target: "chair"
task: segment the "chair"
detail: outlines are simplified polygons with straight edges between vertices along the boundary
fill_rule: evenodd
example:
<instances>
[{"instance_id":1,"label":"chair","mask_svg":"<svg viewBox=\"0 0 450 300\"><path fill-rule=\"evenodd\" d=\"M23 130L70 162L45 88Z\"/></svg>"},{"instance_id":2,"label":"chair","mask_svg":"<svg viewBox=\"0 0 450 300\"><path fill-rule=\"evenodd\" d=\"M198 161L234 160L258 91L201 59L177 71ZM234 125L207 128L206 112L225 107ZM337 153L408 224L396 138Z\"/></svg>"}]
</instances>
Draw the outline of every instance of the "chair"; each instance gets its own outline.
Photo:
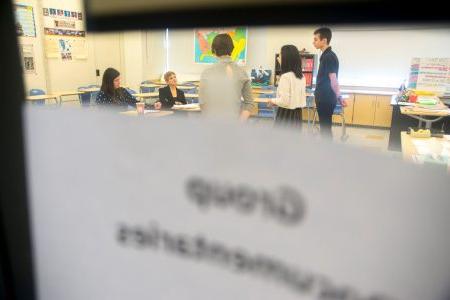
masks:
<instances>
[{"instance_id":1,"label":"chair","mask_svg":"<svg viewBox=\"0 0 450 300\"><path fill-rule=\"evenodd\" d=\"M136 90L135 92L134 90L130 88L126 88L127 91L132 95L136 94Z\"/></svg>"},{"instance_id":2,"label":"chair","mask_svg":"<svg viewBox=\"0 0 450 300\"><path fill-rule=\"evenodd\" d=\"M192 82L187 82L182 85L188 86L192 86L192 89L186 90L185 89L185 93L194 94L198 93L198 90L196 85Z\"/></svg>"},{"instance_id":3,"label":"chair","mask_svg":"<svg viewBox=\"0 0 450 300\"><path fill-rule=\"evenodd\" d=\"M40 89L31 89L29 92L29 96L45 95L46 94L44 90ZM37 100L32 102L34 103L32 104L41 105L45 104L45 100Z\"/></svg>"},{"instance_id":4,"label":"chair","mask_svg":"<svg viewBox=\"0 0 450 300\"><path fill-rule=\"evenodd\" d=\"M85 92L87 93L79 94L79 97L80 105L85 107L90 105L91 97L91 93L89 92ZM81 92L90 87L85 86L87 87L78 87L78 89L77 90Z\"/></svg>"},{"instance_id":5,"label":"chair","mask_svg":"<svg viewBox=\"0 0 450 300\"><path fill-rule=\"evenodd\" d=\"M345 141L348 139L348 135L346 133L346 129L345 118L344 109L340 103L337 103L335 108L333 112L333 115L340 116L341 118L341 123L342 129L341 138L340 136L341 141ZM314 128L316 119L317 115L317 110L314 106L314 116L312 125Z\"/></svg>"},{"instance_id":6,"label":"chair","mask_svg":"<svg viewBox=\"0 0 450 300\"><path fill-rule=\"evenodd\" d=\"M143 81L141 83L140 89L140 93L146 93L155 92L156 88L154 87L144 87L141 85L146 84L151 84L151 81L147 80Z\"/></svg>"},{"instance_id":7,"label":"chair","mask_svg":"<svg viewBox=\"0 0 450 300\"><path fill-rule=\"evenodd\" d=\"M275 119L276 113L276 108L274 107L270 107L266 104L268 103L261 102L256 104L258 105L258 112L257 116L263 118L271 118ZM261 98L268 99L273 98L273 95L271 94L262 94L258 97Z\"/></svg>"},{"instance_id":8,"label":"chair","mask_svg":"<svg viewBox=\"0 0 450 300\"><path fill-rule=\"evenodd\" d=\"M306 99L306 107L305 107L307 110L307 127L309 128L311 124L311 118L310 116L312 110L313 116L315 119L315 113L316 113L314 101L314 97L312 96L307 96Z\"/></svg>"},{"instance_id":9,"label":"chair","mask_svg":"<svg viewBox=\"0 0 450 300\"><path fill-rule=\"evenodd\" d=\"M92 92L89 92L89 105L92 106L96 105L96 98L99 92L100 91L96 91ZM96 88L100 89L100 86L96 84L91 84L93 85L88 85L88 88L91 89Z\"/></svg>"}]
</instances>

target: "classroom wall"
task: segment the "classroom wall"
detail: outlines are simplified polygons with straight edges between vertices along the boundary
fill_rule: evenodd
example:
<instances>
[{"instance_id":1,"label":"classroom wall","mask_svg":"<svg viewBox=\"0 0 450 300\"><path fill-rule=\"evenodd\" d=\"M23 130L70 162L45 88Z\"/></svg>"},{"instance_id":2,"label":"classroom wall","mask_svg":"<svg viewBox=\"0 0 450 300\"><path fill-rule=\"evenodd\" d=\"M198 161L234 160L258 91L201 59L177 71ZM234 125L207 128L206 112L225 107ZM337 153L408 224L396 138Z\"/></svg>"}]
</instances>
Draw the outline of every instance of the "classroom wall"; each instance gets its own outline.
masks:
<instances>
[{"instance_id":1,"label":"classroom wall","mask_svg":"<svg viewBox=\"0 0 450 300\"><path fill-rule=\"evenodd\" d=\"M63 61L59 58L47 58L45 52L42 7L53 7L84 12L82 0L27 0L19 1L15 3L33 5L36 30L36 37L19 37L19 44L32 44L34 49L36 69L36 74L24 74L26 91L32 88L45 89L48 93L75 90L79 87L91 84L100 84L103 71L108 67L115 67L121 72L123 84L139 90L139 84L144 76L143 71L144 66L143 59L146 52L145 43L145 35L141 32L117 32L105 34L87 33L86 37L87 59L74 59L70 61ZM95 73L96 68L102 73L97 77Z\"/></svg>"},{"instance_id":2,"label":"classroom wall","mask_svg":"<svg viewBox=\"0 0 450 300\"><path fill-rule=\"evenodd\" d=\"M47 83L49 92L65 91L76 90L78 87L96 83L95 68L95 58L93 45L93 37L88 34L86 38L86 44L88 51L86 59L74 59L70 61L64 61L60 58L46 58L44 52L44 58L43 58L47 65ZM42 7L53 7L73 11L81 11L85 17L84 4L80 1L68 0L42 0ZM43 20L42 8L35 13ZM40 39L44 39L43 35Z\"/></svg>"},{"instance_id":3,"label":"classroom wall","mask_svg":"<svg viewBox=\"0 0 450 300\"><path fill-rule=\"evenodd\" d=\"M145 47L145 33L141 31L135 31L131 32L123 32L123 66L122 75L125 79L126 84L132 89L138 92L140 84L143 80L144 76L144 59L146 54Z\"/></svg>"},{"instance_id":4,"label":"classroom wall","mask_svg":"<svg viewBox=\"0 0 450 300\"><path fill-rule=\"evenodd\" d=\"M398 87L408 76L411 59L415 57L450 57L450 31L446 28L400 27L344 27L340 27L331 27L333 31L332 46L340 60L340 73L339 78L342 85L377 87ZM312 43L314 30L319 26L291 26L287 27L272 27L248 28L248 45L247 64L245 68L249 71L255 67L261 66L273 69L275 53L279 52L282 45L287 44L294 44L300 49L304 48L308 51L320 56L320 52L313 47ZM200 74L208 65L194 64L193 30L170 30L169 37L169 65L175 72Z\"/></svg>"},{"instance_id":5,"label":"classroom wall","mask_svg":"<svg viewBox=\"0 0 450 300\"><path fill-rule=\"evenodd\" d=\"M24 74L25 88L30 87L47 90L46 70L46 66L43 59L43 40L42 38L43 30L41 25L43 20L38 17L38 12L41 11L40 1L32 0L23 0L21 1L15 1L15 3L20 4L29 5L33 6L35 19L36 31L36 37L18 37L19 46L25 44L29 45L29 44L33 45L33 49L35 58L35 68L36 72L32 74Z\"/></svg>"},{"instance_id":6,"label":"classroom wall","mask_svg":"<svg viewBox=\"0 0 450 300\"><path fill-rule=\"evenodd\" d=\"M144 35L145 37L144 41L145 53L143 59L143 80L160 79L162 74L166 71L166 48L165 37L166 33L165 30L153 30L151 31L146 31Z\"/></svg>"},{"instance_id":7,"label":"classroom wall","mask_svg":"<svg viewBox=\"0 0 450 300\"><path fill-rule=\"evenodd\" d=\"M169 69L181 74L187 74L198 75L210 65L206 64L199 64L194 62L194 32L191 28L187 30L169 30ZM271 65L265 65L267 62L267 28L249 28L248 33L248 47L247 62L244 67L249 71L250 71L252 67L259 67L261 63L265 67L271 67Z\"/></svg>"}]
</instances>

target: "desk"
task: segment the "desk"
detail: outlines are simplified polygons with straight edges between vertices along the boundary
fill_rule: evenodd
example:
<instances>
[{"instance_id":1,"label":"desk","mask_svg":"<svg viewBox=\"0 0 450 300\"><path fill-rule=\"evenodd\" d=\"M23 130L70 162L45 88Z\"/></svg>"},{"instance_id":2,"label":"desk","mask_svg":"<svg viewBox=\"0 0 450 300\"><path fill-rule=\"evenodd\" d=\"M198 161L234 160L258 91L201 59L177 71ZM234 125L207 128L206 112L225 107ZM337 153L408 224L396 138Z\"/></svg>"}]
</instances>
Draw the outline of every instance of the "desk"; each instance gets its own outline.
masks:
<instances>
[{"instance_id":1,"label":"desk","mask_svg":"<svg viewBox=\"0 0 450 300\"><path fill-rule=\"evenodd\" d=\"M129 110L131 111L120 112L120 114L130 116L135 116L154 117L164 117L170 115L171 115L175 112L171 111L162 111L145 113L141 115L142 114L138 114L136 110Z\"/></svg>"},{"instance_id":2,"label":"desk","mask_svg":"<svg viewBox=\"0 0 450 300\"><path fill-rule=\"evenodd\" d=\"M59 104L62 105L63 99L62 97L65 96L70 96L79 95L85 93L85 91L66 91L64 92L58 92L55 94L59 95Z\"/></svg>"},{"instance_id":3,"label":"desk","mask_svg":"<svg viewBox=\"0 0 450 300\"><path fill-rule=\"evenodd\" d=\"M181 86L177 86L177 89L184 90L188 90L195 89L198 87L194 85L190 86L186 85L187 86L183 85L179 85Z\"/></svg>"},{"instance_id":4,"label":"desk","mask_svg":"<svg viewBox=\"0 0 450 300\"><path fill-rule=\"evenodd\" d=\"M158 88L162 85L152 84L141 84L140 87L153 88Z\"/></svg>"},{"instance_id":5,"label":"desk","mask_svg":"<svg viewBox=\"0 0 450 300\"><path fill-rule=\"evenodd\" d=\"M450 110L444 104L440 103L442 108L437 110L432 109L423 108L416 105L410 106L401 106L400 110L402 114L407 115L420 121L418 127L420 128L424 121L426 129L431 129L431 125L435 122L440 120L447 116L450 116ZM432 119L425 117L436 117Z\"/></svg>"},{"instance_id":6,"label":"desk","mask_svg":"<svg viewBox=\"0 0 450 300\"><path fill-rule=\"evenodd\" d=\"M276 92L277 91L270 90L266 90L260 89L254 90L253 88L252 93L255 94L275 94Z\"/></svg>"},{"instance_id":7,"label":"desk","mask_svg":"<svg viewBox=\"0 0 450 300\"><path fill-rule=\"evenodd\" d=\"M86 89L82 89L79 91L84 92L95 92L100 91L100 88L84 88Z\"/></svg>"},{"instance_id":8,"label":"desk","mask_svg":"<svg viewBox=\"0 0 450 300\"><path fill-rule=\"evenodd\" d=\"M56 103L57 104L58 104L58 100L59 96L58 94L43 94L45 95L40 95L28 96L27 95L26 100L31 101L37 101L50 99L54 99Z\"/></svg>"},{"instance_id":9,"label":"desk","mask_svg":"<svg viewBox=\"0 0 450 300\"><path fill-rule=\"evenodd\" d=\"M132 94L132 96L141 98L145 98L158 97L159 95L159 93L157 92L149 92L145 93L140 93Z\"/></svg>"},{"instance_id":10,"label":"desk","mask_svg":"<svg viewBox=\"0 0 450 300\"><path fill-rule=\"evenodd\" d=\"M185 97L188 98L198 98L198 94L185 94Z\"/></svg>"},{"instance_id":11,"label":"desk","mask_svg":"<svg viewBox=\"0 0 450 300\"><path fill-rule=\"evenodd\" d=\"M172 110L177 111L181 111L196 112L200 112L201 110L200 105L198 104L186 104L184 105L174 105L172 108Z\"/></svg>"},{"instance_id":12,"label":"desk","mask_svg":"<svg viewBox=\"0 0 450 300\"><path fill-rule=\"evenodd\" d=\"M450 135L445 135L444 138L437 138L433 137L427 138L413 138L403 130L401 133L401 146L403 158L404 160L417 163L430 162L445 164L449 165L449 172L450 170L450 162L449 158L450 154Z\"/></svg>"}]
</instances>

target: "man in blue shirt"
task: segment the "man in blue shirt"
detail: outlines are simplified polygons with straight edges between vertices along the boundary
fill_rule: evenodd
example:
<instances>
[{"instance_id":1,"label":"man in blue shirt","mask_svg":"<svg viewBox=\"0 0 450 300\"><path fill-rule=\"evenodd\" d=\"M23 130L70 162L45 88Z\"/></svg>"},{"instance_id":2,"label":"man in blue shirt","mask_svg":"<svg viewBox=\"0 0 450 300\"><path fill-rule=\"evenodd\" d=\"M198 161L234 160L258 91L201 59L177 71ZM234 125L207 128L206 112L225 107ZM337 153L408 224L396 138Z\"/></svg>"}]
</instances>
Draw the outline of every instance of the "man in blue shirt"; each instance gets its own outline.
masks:
<instances>
[{"instance_id":1,"label":"man in blue shirt","mask_svg":"<svg viewBox=\"0 0 450 300\"><path fill-rule=\"evenodd\" d=\"M320 49L322 52L320 59L319 70L316 78L315 97L316 106L319 117L320 128L321 136L327 138L332 138L331 125L332 127L332 117L337 101L339 101L343 106L347 105L346 101L342 100L338 81L339 61L336 55L332 50L330 44L332 33L329 28L321 27L314 32L314 37L313 44L316 49Z\"/></svg>"}]
</instances>

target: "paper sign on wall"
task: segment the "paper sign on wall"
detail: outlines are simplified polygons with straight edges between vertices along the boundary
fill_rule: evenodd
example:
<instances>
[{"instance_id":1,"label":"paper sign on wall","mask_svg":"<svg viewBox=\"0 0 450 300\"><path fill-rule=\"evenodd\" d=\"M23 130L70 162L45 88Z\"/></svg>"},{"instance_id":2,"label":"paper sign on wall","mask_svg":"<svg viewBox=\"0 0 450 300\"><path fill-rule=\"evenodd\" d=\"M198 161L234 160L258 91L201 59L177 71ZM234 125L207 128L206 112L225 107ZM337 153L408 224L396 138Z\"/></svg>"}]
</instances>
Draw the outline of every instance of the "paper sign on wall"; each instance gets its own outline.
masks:
<instances>
[{"instance_id":1,"label":"paper sign on wall","mask_svg":"<svg viewBox=\"0 0 450 300\"><path fill-rule=\"evenodd\" d=\"M33 7L28 5L17 4L13 7L15 8L16 28L17 33L19 36L30 37L36 37L36 33L35 22L34 18Z\"/></svg>"},{"instance_id":2,"label":"paper sign on wall","mask_svg":"<svg viewBox=\"0 0 450 300\"><path fill-rule=\"evenodd\" d=\"M25 74L36 74L35 63L35 58L34 54L33 45L31 44L23 44L21 45L22 63L23 69Z\"/></svg>"},{"instance_id":3,"label":"paper sign on wall","mask_svg":"<svg viewBox=\"0 0 450 300\"><path fill-rule=\"evenodd\" d=\"M413 58L412 60L408 87L421 90L433 91L439 94L446 94L450 95L450 58Z\"/></svg>"},{"instance_id":4,"label":"paper sign on wall","mask_svg":"<svg viewBox=\"0 0 450 300\"><path fill-rule=\"evenodd\" d=\"M87 59L87 52L86 41L84 38L68 37L49 36L45 36L45 50L47 58L58 58L70 60L67 56L63 57L62 53L68 53L68 48L71 55L70 55L72 59Z\"/></svg>"}]
</instances>

